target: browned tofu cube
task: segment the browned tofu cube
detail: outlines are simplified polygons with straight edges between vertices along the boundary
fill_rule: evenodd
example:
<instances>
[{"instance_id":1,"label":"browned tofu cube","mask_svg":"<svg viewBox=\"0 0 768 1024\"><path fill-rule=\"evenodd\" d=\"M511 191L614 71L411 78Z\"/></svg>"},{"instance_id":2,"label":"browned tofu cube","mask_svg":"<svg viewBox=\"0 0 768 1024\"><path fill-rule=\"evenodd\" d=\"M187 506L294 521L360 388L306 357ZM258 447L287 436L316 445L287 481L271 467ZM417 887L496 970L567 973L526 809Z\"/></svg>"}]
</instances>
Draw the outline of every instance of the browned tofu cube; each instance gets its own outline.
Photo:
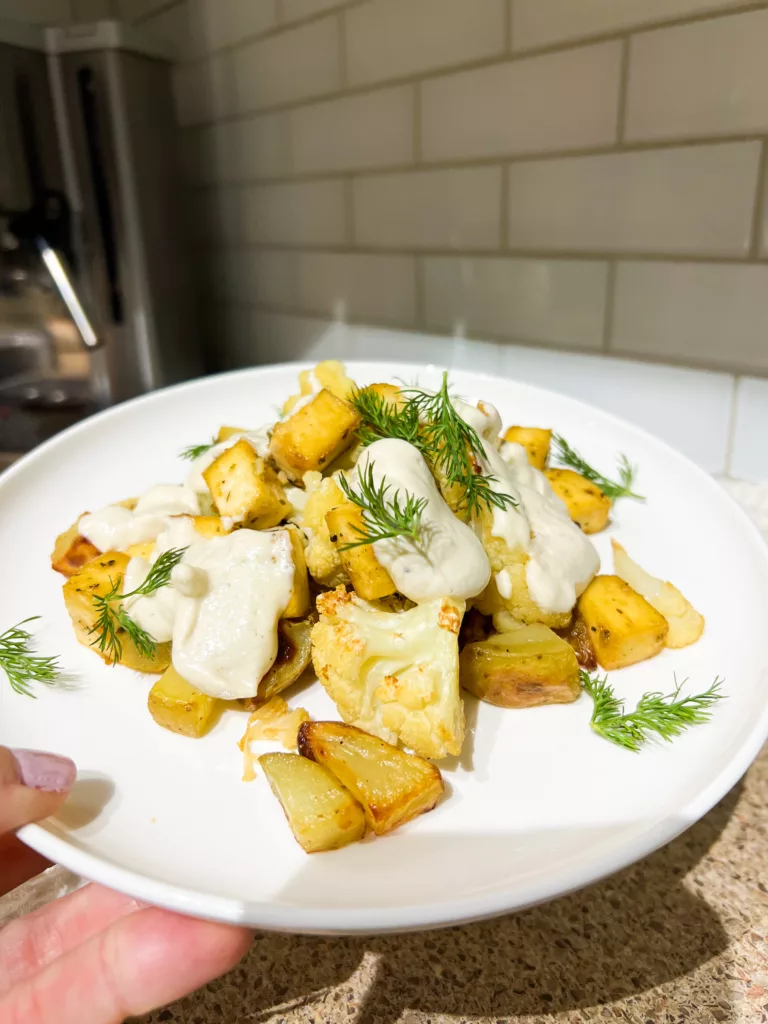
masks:
<instances>
[{"instance_id":1,"label":"browned tofu cube","mask_svg":"<svg viewBox=\"0 0 768 1024\"><path fill-rule=\"evenodd\" d=\"M294 479L301 479L307 471L322 471L355 441L354 431L362 420L356 410L346 401L324 388L307 404L274 427L270 442L270 449L276 464Z\"/></svg>"},{"instance_id":2,"label":"browned tofu cube","mask_svg":"<svg viewBox=\"0 0 768 1024\"><path fill-rule=\"evenodd\" d=\"M611 502L596 484L570 469L548 469L546 475L553 490L566 506L570 517L581 529L586 534L594 534L603 530L608 523L611 507Z\"/></svg>"},{"instance_id":3,"label":"browned tofu cube","mask_svg":"<svg viewBox=\"0 0 768 1024\"><path fill-rule=\"evenodd\" d=\"M578 613L587 627L598 663L606 670L619 669L655 656L664 648L669 628L667 620L617 575L601 575L594 578L577 602Z\"/></svg>"},{"instance_id":4,"label":"browned tofu cube","mask_svg":"<svg viewBox=\"0 0 768 1024\"><path fill-rule=\"evenodd\" d=\"M230 518L236 524L258 529L266 529L277 525L290 514L291 508L275 472L265 461L258 456L248 441L242 439L225 451L204 471L203 476L210 490L216 509L220 516Z\"/></svg>"},{"instance_id":5,"label":"browned tofu cube","mask_svg":"<svg viewBox=\"0 0 768 1024\"><path fill-rule=\"evenodd\" d=\"M79 519L70 528L57 537L51 557L52 568L66 577L70 577L100 554L99 549L79 533Z\"/></svg>"},{"instance_id":6,"label":"browned tofu cube","mask_svg":"<svg viewBox=\"0 0 768 1024\"><path fill-rule=\"evenodd\" d=\"M518 426L512 426L505 432L504 441L517 443L525 448L530 464L540 471L544 470L549 454L552 430L548 429L534 428Z\"/></svg>"},{"instance_id":7,"label":"browned tofu cube","mask_svg":"<svg viewBox=\"0 0 768 1024\"><path fill-rule=\"evenodd\" d=\"M376 600L394 594L397 588L385 568L378 562L371 543L351 548L344 547L359 541L365 533L362 512L359 506L352 502L345 502L327 513L325 519L329 530L331 542L335 544L342 562L357 594L365 600Z\"/></svg>"}]
</instances>

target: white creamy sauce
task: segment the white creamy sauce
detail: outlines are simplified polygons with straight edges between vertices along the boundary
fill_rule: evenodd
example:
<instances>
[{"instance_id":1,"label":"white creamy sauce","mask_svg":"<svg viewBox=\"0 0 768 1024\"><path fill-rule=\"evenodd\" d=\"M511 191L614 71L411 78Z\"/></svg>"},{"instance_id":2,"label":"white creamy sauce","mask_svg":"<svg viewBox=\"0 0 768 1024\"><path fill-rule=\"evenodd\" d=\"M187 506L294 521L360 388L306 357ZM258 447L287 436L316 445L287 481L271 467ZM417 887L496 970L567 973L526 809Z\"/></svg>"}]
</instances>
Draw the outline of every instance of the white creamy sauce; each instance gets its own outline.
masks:
<instances>
[{"instance_id":1,"label":"white creamy sauce","mask_svg":"<svg viewBox=\"0 0 768 1024\"><path fill-rule=\"evenodd\" d=\"M79 522L80 533L102 552L110 550L124 550L134 544L153 540L164 530L169 517L179 515L198 515L201 511L199 496L188 487L181 485L159 485L152 488L139 498L133 511L118 505L108 506L95 513L84 515Z\"/></svg>"},{"instance_id":2,"label":"white creamy sauce","mask_svg":"<svg viewBox=\"0 0 768 1024\"><path fill-rule=\"evenodd\" d=\"M170 584L148 597L130 598L125 604L133 618L159 642L173 640L172 657L175 670L194 687L211 696L228 700L255 696L260 681L273 663L277 653L277 623L291 599L294 577L292 546L287 530L261 531L241 530L227 536L202 539L188 520L172 524L160 540L164 549L190 543L180 563L173 570ZM149 571L149 563L133 558L126 573L126 587L135 590Z\"/></svg>"},{"instance_id":3,"label":"white creamy sauce","mask_svg":"<svg viewBox=\"0 0 768 1024\"><path fill-rule=\"evenodd\" d=\"M202 474L222 453L232 447L241 439L247 440L258 456L265 460L269 454L269 434L275 425L271 423L262 426L252 431L239 432L230 436L227 440L214 445L192 461L186 482L186 486L196 492L206 494L209 489Z\"/></svg>"},{"instance_id":4,"label":"white creamy sauce","mask_svg":"<svg viewBox=\"0 0 768 1024\"><path fill-rule=\"evenodd\" d=\"M462 419L473 428L482 440L497 444L502 425L501 418L496 408L488 402L480 401L476 404L470 404L454 397L450 402Z\"/></svg>"},{"instance_id":5,"label":"white creamy sauce","mask_svg":"<svg viewBox=\"0 0 768 1024\"><path fill-rule=\"evenodd\" d=\"M529 464L525 448L517 444L504 442L499 453L491 444L485 443L488 470L496 479L492 485L494 491L507 493L517 500L519 506L493 510L493 535L504 539L510 548L520 547L530 555L526 567L526 579L530 595L540 608L549 612L568 612L599 568L599 557L592 543L570 519L564 505L553 492L545 476ZM500 594L505 595L497 579Z\"/></svg>"},{"instance_id":6,"label":"white creamy sauce","mask_svg":"<svg viewBox=\"0 0 768 1024\"><path fill-rule=\"evenodd\" d=\"M366 448L358 465L362 470L371 464L374 482L378 485L384 477L390 488L386 497L391 501L398 489L403 502L404 492L427 501L422 517L423 540L418 544L404 537L375 541L373 545L375 556L389 573L401 594L418 603L442 596L465 600L482 592L490 579L490 564L479 539L471 529L454 515L442 497L427 464L418 450L406 441L395 439L382 439Z\"/></svg>"}]
</instances>

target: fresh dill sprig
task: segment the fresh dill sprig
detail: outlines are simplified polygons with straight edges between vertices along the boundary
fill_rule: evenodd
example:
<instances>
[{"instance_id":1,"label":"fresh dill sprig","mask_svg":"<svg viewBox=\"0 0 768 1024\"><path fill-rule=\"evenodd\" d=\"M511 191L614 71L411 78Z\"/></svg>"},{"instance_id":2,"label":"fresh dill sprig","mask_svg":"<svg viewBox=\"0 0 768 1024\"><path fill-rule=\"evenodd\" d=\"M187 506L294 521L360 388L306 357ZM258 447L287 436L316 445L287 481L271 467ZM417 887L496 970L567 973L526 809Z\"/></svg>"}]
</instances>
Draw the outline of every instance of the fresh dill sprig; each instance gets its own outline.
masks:
<instances>
[{"instance_id":1,"label":"fresh dill sprig","mask_svg":"<svg viewBox=\"0 0 768 1024\"><path fill-rule=\"evenodd\" d=\"M140 586L125 594L120 594L121 575L111 582L111 589L105 595L94 595L93 602L99 612L98 620L88 632L96 636L92 642L113 665L121 661L123 650L121 631L125 634L144 658L152 658L156 652L156 643L149 633L136 623L123 606L123 601L136 596L148 596L169 584L172 570L180 561L187 548L178 548L165 551L152 566L146 578Z\"/></svg>"},{"instance_id":2,"label":"fresh dill sprig","mask_svg":"<svg viewBox=\"0 0 768 1024\"><path fill-rule=\"evenodd\" d=\"M36 682L51 686L58 682L62 674L57 657L47 657L34 654L33 635L24 626L40 618L39 616L31 616L0 634L0 669L4 671L14 691L27 696L36 697L29 685Z\"/></svg>"},{"instance_id":3,"label":"fresh dill sprig","mask_svg":"<svg viewBox=\"0 0 768 1024\"><path fill-rule=\"evenodd\" d=\"M384 396L369 388L355 390L348 400L360 415L363 421L357 433L362 446L367 446L380 439L393 438L404 440L414 445L426 456L429 448L427 441L420 433L420 424L418 411L415 406L407 402L401 406L387 400Z\"/></svg>"},{"instance_id":4,"label":"fresh dill sprig","mask_svg":"<svg viewBox=\"0 0 768 1024\"><path fill-rule=\"evenodd\" d=\"M612 501L626 497L642 501L646 499L632 491L635 469L624 454L620 454L617 466L619 477L619 482L613 481L605 477L589 465L579 453L575 451L561 435L554 433L553 438L555 449L555 457L560 464L574 470L591 482L596 484L605 495Z\"/></svg>"},{"instance_id":5,"label":"fresh dill sprig","mask_svg":"<svg viewBox=\"0 0 768 1024\"><path fill-rule=\"evenodd\" d=\"M666 696L659 692L644 693L633 712L625 714L623 704L607 681L607 677L593 677L582 668L580 675L582 687L593 698L594 706L590 726L596 733L609 741L636 752L653 734L669 742L688 727L708 721L711 716L711 707L726 696L720 692L722 682L718 677L706 692L693 696L679 697L683 683L677 686L673 693Z\"/></svg>"},{"instance_id":6,"label":"fresh dill sprig","mask_svg":"<svg viewBox=\"0 0 768 1024\"><path fill-rule=\"evenodd\" d=\"M486 452L476 431L462 418L452 404L448 388L447 370L443 375L440 389L434 394L418 389L410 388L403 391L407 396L406 408L414 407L429 448L429 460L434 470L443 474L448 485L458 486L462 492L459 508L470 517L477 514L484 508L490 510L494 508L504 509L518 504L511 495L493 489L494 476L482 473Z\"/></svg>"},{"instance_id":7,"label":"fresh dill sprig","mask_svg":"<svg viewBox=\"0 0 768 1024\"><path fill-rule=\"evenodd\" d=\"M373 475L373 467L371 463L358 472L358 491L354 490L342 474L338 481L347 498L362 509L363 528L354 524L354 529L361 539L343 545L339 550L347 550L390 538L405 537L418 544L421 539L422 526L421 519L427 504L427 498L417 498L405 491L402 504L399 489L389 498L390 485L386 483L384 478L376 485Z\"/></svg>"},{"instance_id":8,"label":"fresh dill sprig","mask_svg":"<svg viewBox=\"0 0 768 1024\"><path fill-rule=\"evenodd\" d=\"M215 446L216 442L215 437L208 443L190 446L179 452L179 457L186 460L191 461L195 460Z\"/></svg>"}]
</instances>

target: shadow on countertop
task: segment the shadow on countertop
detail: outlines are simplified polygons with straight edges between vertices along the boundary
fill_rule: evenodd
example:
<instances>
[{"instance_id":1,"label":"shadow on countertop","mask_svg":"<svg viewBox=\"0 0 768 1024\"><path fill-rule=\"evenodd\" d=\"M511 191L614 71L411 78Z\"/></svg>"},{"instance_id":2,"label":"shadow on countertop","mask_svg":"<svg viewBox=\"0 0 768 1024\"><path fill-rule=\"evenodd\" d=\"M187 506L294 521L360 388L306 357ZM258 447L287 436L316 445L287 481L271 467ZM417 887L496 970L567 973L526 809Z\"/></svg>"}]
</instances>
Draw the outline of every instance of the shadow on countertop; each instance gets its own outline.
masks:
<instances>
[{"instance_id":1,"label":"shadow on countertop","mask_svg":"<svg viewBox=\"0 0 768 1024\"><path fill-rule=\"evenodd\" d=\"M439 931L382 937L330 938L258 933L248 958L228 976L168 1008L142 1018L144 1023L233 1024L286 1019L310 1004L314 1013L301 1019L362 1024L393 1024L413 1011L420 1015L502 1019L542 1018L635 996L689 973L726 949L729 940L715 911L682 881L713 846L731 818L742 790L741 782L701 821L664 848L609 879L554 902L491 921ZM728 979L724 974L707 993L716 1021L730 1022Z\"/></svg>"}]
</instances>

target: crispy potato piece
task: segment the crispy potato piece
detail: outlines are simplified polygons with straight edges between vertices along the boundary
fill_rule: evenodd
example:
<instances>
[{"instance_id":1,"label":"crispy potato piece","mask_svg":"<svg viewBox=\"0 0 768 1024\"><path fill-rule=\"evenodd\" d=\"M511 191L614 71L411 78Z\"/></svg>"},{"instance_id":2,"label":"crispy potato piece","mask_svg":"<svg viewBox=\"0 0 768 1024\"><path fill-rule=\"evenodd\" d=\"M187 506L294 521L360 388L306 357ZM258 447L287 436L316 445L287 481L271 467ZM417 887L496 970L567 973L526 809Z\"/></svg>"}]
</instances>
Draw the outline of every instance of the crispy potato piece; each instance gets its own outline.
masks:
<instances>
[{"instance_id":1,"label":"crispy potato piece","mask_svg":"<svg viewBox=\"0 0 768 1024\"><path fill-rule=\"evenodd\" d=\"M300 620L281 619L278 623L278 652L274 663L259 684L256 697L241 700L243 707L251 711L284 690L299 678L311 662L311 631L316 615Z\"/></svg>"},{"instance_id":2,"label":"crispy potato piece","mask_svg":"<svg viewBox=\"0 0 768 1024\"><path fill-rule=\"evenodd\" d=\"M306 472L315 470L322 471L355 441L354 431L362 419L351 405L325 388L307 404L300 408L287 419L276 424L270 440L270 450L277 465L293 479L301 480Z\"/></svg>"},{"instance_id":3,"label":"crispy potato piece","mask_svg":"<svg viewBox=\"0 0 768 1024\"><path fill-rule=\"evenodd\" d=\"M445 788L439 768L419 756L404 752L383 740L350 725L336 722L307 722L299 729L299 753L329 769L363 806L368 824L377 835L386 833L436 806Z\"/></svg>"},{"instance_id":4,"label":"crispy potato piece","mask_svg":"<svg viewBox=\"0 0 768 1024\"><path fill-rule=\"evenodd\" d=\"M607 525L611 508L611 502L595 484L571 469L548 469L545 474L553 490L566 506L571 519L580 527L585 534L594 534L603 530Z\"/></svg>"},{"instance_id":5,"label":"crispy potato piece","mask_svg":"<svg viewBox=\"0 0 768 1024\"><path fill-rule=\"evenodd\" d=\"M361 390L361 393L375 393L389 405L393 405L399 408L405 405L407 399L402 393L401 389L396 385L389 383L376 383L367 386Z\"/></svg>"},{"instance_id":6,"label":"crispy potato piece","mask_svg":"<svg viewBox=\"0 0 768 1024\"><path fill-rule=\"evenodd\" d=\"M591 632L581 616L577 612L573 617L571 624L564 629L555 631L574 649L579 666L588 670L594 670L597 666L597 661L591 638Z\"/></svg>"},{"instance_id":7,"label":"crispy potato piece","mask_svg":"<svg viewBox=\"0 0 768 1024\"><path fill-rule=\"evenodd\" d=\"M578 663L573 649L550 629L540 624L532 624L510 632L493 635L480 642L468 644L462 651L460 657L460 684L485 702L504 707L531 707L545 704L573 702L580 694Z\"/></svg>"},{"instance_id":8,"label":"crispy potato piece","mask_svg":"<svg viewBox=\"0 0 768 1024\"><path fill-rule=\"evenodd\" d=\"M218 444L229 440L233 435L246 433L245 428L222 425L218 431L214 442Z\"/></svg>"},{"instance_id":9,"label":"crispy potato piece","mask_svg":"<svg viewBox=\"0 0 768 1024\"><path fill-rule=\"evenodd\" d=\"M125 553L113 551L105 553L88 564L67 580L63 587L64 601L73 623L76 636L80 643L91 648L109 664L112 660L94 645L95 634L91 632L99 617L99 610L94 603L93 596L103 596L110 592L114 581L124 576L130 558ZM157 644L153 658L145 658L131 642L124 630L118 630L118 636L122 644L121 664L138 671L153 673L164 672L170 664L170 643Z\"/></svg>"},{"instance_id":10,"label":"crispy potato piece","mask_svg":"<svg viewBox=\"0 0 768 1024\"><path fill-rule=\"evenodd\" d=\"M589 631L597 660L602 668L609 670L622 668L657 655L665 645L669 627L666 619L624 581L615 575L602 575L595 577L579 599L577 608Z\"/></svg>"},{"instance_id":11,"label":"crispy potato piece","mask_svg":"<svg viewBox=\"0 0 768 1024\"><path fill-rule=\"evenodd\" d=\"M65 531L57 537L51 557L51 565L54 570L69 578L100 554L99 550L79 532L79 519Z\"/></svg>"},{"instance_id":12,"label":"crispy potato piece","mask_svg":"<svg viewBox=\"0 0 768 1024\"><path fill-rule=\"evenodd\" d=\"M224 524L219 516L205 516L201 515L192 517L193 526L198 534L207 539L218 536L223 536L233 532Z\"/></svg>"},{"instance_id":13,"label":"crispy potato piece","mask_svg":"<svg viewBox=\"0 0 768 1024\"><path fill-rule=\"evenodd\" d=\"M342 564L346 570L357 594L365 600L376 600L396 593L397 588L386 570L379 562L370 544L344 549L344 545L358 541L365 532L363 521L362 509L353 502L345 502L327 513L325 517L332 543L336 545Z\"/></svg>"},{"instance_id":14,"label":"crispy potato piece","mask_svg":"<svg viewBox=\"0 0 768 1024\"><path fill-rule=\"evenodd\" d=\"M151 688L148 698L148 708L153 718L160 726L185 736L196 738L202 737L212 726L222 705L221 701L197 690L177 673L171 664L161 677Z\"/></svg>"},{"instance_id":15,"label":"crispy potato piece","mask_svg":"<svg viewBox=\"0 0 768 1024\"><path fill-rule=\"evenodd\" d=\"M282 408L282 415L287 417L301 400L325 387L338 397L344 399L348 397L356 387L355 382L347 376L344 364L336 360L325 360L318 363L313 370L304 370L299 373L299 393L288 398Z\"/></svg>"},{"instance_id":16,"label":"crispy potato piece","mask_svg":"<svg viewBox=\"0 0 768 1024\"><path fill-rule=\"evenodd\" d=\"M293 589L289 603L282 616L287 619L300 619L305 617L309 612L311 604L309 588L309 581L303 540L299 529L293 525L286 526L291 541L294 569Z\"/></svg>"},{"instance_id":17,"label":"crispy potato piece","mask_svg":"<svg viewBox=\"0 0 768 1024\"><path fill-rule=\"evenodd\" d=\"M552 430L547 429L517 426L511 426L504 435L505 441L519 444L526 449L529 463L540 471L544 471L548 459Z\"/></svg>"},{"instance_id":18,"label":"crispy potato piece","mask_svg":"<svg viewBox=\"0 0 768 1024\"><path fill-rule=\"evenodd\" d=\"M701 637L705 624L704 618L672 584L651 576L629 557L624 548L617 541L612 540L615 573L653 606L669 623L669 631L666 638L666 646L675 649L682 648L694 643Z\"/></svg>"},{"instance_id":19,"label":"crispy potato piece","mask_svg":"<svg viewBox=\"0 0 768 1024\"><path fill-rule=\"evenodd\" d=\"M228 517L238 524L257 529L264 529L276 526L290 514L291 508L275 472L254 450L246 440L242 439L221 454L203 473L219 515Z\"/></svg>"},{"instance_id":20,"label":"crispy potato piece","mask_svg":"<svg viewBox=\"0 0 768 1024\"><path fill-rule=\"evenodd\" d=\"M321 765L295 754L271 753L262 755L259 759L272 791L280 802L294 836L305 852L312 853L336 849L360 840L365 835L366 823L363 808L335 777Z\"/></svg>"}]
</instances>

